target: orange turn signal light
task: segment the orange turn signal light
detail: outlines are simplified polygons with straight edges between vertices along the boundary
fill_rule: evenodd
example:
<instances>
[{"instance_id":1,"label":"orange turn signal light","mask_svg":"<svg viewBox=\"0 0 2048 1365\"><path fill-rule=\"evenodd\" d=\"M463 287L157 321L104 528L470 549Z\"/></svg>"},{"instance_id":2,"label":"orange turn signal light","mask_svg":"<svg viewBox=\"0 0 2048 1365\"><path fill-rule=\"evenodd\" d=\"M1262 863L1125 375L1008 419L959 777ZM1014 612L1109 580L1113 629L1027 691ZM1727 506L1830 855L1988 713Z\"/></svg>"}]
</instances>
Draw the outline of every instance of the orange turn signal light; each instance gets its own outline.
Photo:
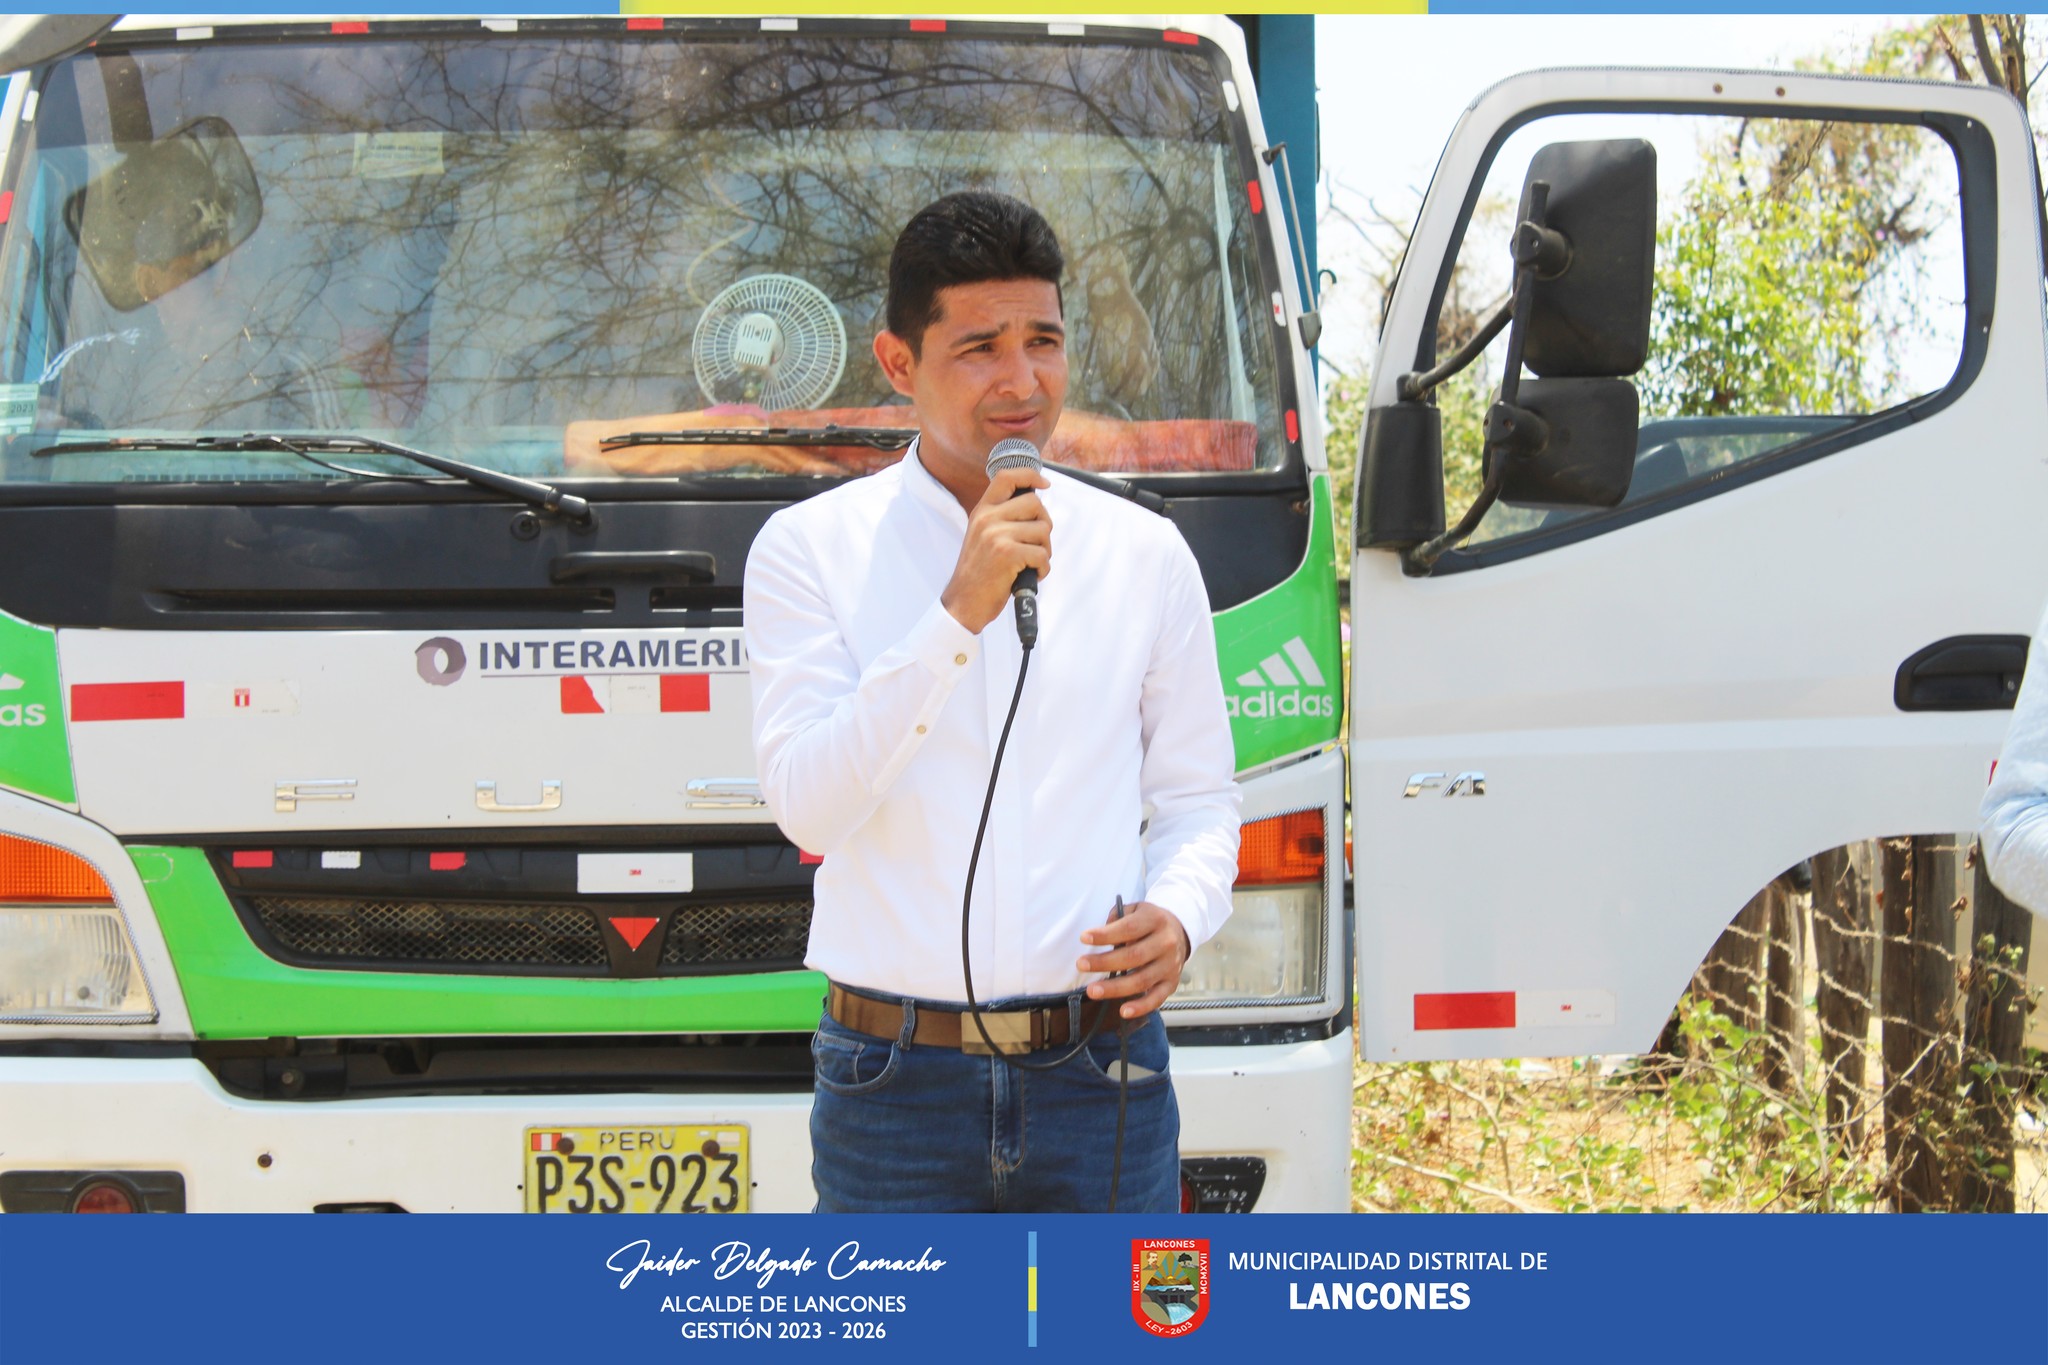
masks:
<instances>
[{"instance_id":1,"label":"orange turn signal light","mask_svg":"<svg viewBox=\"0 0 2048 1365\"><path fill-rule=\"evenodd\" d=\"M0 835L0 902L21 903L82 902L110 902L114 899L105 880L91 864L71 853L46 844L10 835Z\"/></svg>"},{"instance_id":2,"label":"orange turn signal light","mask_svg":"<svg viewBox=\"0 0 2048 1365\"><path fill-rule=\"evenodd\" d=\"M1241 829L1237 886L1322 881L1325 865L1325 833L1323 812L1318 808L1247 823Z\"/></svg>"}]
</instances>

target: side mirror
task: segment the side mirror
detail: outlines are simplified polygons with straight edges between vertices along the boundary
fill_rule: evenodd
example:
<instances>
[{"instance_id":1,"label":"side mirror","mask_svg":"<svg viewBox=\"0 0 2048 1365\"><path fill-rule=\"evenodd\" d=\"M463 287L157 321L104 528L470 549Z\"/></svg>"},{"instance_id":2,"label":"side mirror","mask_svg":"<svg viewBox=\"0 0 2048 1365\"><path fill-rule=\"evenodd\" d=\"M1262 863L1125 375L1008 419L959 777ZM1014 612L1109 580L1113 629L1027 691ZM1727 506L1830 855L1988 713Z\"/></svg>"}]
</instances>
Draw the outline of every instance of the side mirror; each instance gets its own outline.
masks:
<instances>
[{"instance_id":1,"label":"side mirror","mask_svg":"<svg viewBox=\"0 0 2048 1365\"><path fill-rule=\"evenodd\" d=\"M1504 326L1508 335L1503 376L1487 420L1484 478L1478 497L1454 526L1402 552L1404 573L1427 574L1445 551L1471 535L1495 500L1535 507L1610 507L1622 501L1634 476L1639 398L1625 376L1637 372L1647 359L1653 290L1656 214L1654 147L1632 139L1550 144L1531 159L1511 246L1515 269L1512 297L1453 355L1426 372L1401 376L1399 396L1413 401L1470 364ZM1523 379L1524 367L1541 377Z\"/></svg>"},{"instance_id":2,"label":"side mirror","mask_svg":"<svg viewBox=\"0 0 2048 1365\"><path fill-rule=\"evenodd\" d=\"M246 240L261 222L262 201L254 170L233 129L221 118L209 116L193 120L160 139L138 146L67 200L63 217L107 303L120 312L132 311L196 277Z\"/></svg>"},{"instance_id":3,"label":"side mirror","mask_svg":"<svg viewBox=\"0 0 2048 1365\"><path fill-rule=\"evenodd\" d=\"M1638 440L1639 404L1634 385L1618 378L1524 379L1515 406L1497 405L1489 415L1484 472L1490 480L1497 462L1502 462L1499 498L1503 503L1536 508L1611 507L1620 504L1631 485Z\"/></svg>"},{"instance_id":4,"label":"side mirror","mask_svg":"<svg viewBox=\"0 0 2048 1365\"><path fill-rule=\"evenodd\" d=\"M1656 161L1654 145L1638 138L1549 144L1531 160L1518 211L1517 245L1532 233L1542 240L1527 320L1524 364L1542 377L1615 377L1635 374L1646 361L1651 313L1656 221ZM1540 181L1550 185L1542 226L1531 225L1533 186Z\"/></svg>"}]
</instances>

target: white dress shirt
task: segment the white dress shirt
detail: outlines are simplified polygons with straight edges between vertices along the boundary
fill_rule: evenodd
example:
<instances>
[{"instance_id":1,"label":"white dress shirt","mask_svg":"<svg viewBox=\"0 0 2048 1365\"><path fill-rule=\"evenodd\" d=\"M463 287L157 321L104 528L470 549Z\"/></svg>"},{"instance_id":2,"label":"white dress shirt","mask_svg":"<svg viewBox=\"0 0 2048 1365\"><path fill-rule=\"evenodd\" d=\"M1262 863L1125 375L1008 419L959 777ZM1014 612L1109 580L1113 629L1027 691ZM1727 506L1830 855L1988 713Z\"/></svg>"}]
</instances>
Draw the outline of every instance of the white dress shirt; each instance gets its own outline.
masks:
<instances>
[{"instance_id":1,"label":"white dress shirt","mask_svg":"<svg viewBox=\"0 0 2048 1365\"><path fill-rule=\"evenodd\" d=\"M822 858L806 963L842 984L949 1002L964 1001L959 924L964 880L994 751L1023 654L1009 609L975 635L940 604L966 534L966 511L920 463L915 444L899 464L775 513L755 540L745 573L744 606L753 703L753 739L763 796L788 838ZM1169 520L1050 471L1041 497L1054 524L1052 569L1040 589L1040 635L1006 753L977 874L971 922L976 998L1071 992L1091 977L1076 970L1083 930L1107 921L1116 896L1153 901L1177 916L1197 950L1226 920L1236 869L1239 797L1209 607L1195 558Z\"/></svg>"}]
</instances>

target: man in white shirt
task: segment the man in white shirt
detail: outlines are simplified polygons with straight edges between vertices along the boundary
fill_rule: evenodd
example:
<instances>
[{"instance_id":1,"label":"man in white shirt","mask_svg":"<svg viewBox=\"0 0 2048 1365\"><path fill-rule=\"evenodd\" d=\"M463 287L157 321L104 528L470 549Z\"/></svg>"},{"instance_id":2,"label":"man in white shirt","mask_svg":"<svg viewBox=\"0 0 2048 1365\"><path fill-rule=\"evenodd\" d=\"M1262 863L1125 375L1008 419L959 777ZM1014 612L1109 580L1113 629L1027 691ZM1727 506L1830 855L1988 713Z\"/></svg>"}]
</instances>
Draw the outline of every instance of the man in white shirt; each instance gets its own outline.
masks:
<instances>
[{"instance_id":1,"label":"man in white shirt","mask_svg":"<svg viewBox=\"0 0 2048 1365\"><path fill-rule=\"evenodd\" d=\"M744 581L755 747L764 797L790 839L821 856L807 962L833 983L814 1044L813 1172L821 1211L1098 1210L1154 1211L1178 1209L1178 1120L1159 1009L1188 959L1224 922L1236 869L1238 793L1209 608L1194 557L1169 521L1056 473L985 470L990 447L1011 436L1045 447L1059 418L1068 381L1057 241L1038 212L1007 196L969 191L941 199L912 217L891 254L887 325L874 351L893 387L913 401L921 434L899 465L778 512L755 539ZM1025 657L1007 612L1013 580L1027 567L1040 574L1039 634L990 811L965 935L962 894L996 745ZM1129 1027L1128 1114L1118 1153L1118 1021ZM962 939L967 938L981 1025L967 1012Z\"/></svg>"}]
</instances>

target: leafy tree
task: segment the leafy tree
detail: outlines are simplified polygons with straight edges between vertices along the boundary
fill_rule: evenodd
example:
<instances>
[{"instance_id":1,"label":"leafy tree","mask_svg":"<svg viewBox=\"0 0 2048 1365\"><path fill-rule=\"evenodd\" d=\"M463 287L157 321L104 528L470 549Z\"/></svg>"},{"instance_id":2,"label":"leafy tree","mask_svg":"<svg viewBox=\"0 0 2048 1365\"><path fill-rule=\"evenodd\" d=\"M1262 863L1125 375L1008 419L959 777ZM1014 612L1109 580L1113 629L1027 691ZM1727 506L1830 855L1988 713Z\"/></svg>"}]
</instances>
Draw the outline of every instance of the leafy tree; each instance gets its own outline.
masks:
<instances>
[{"instance_id":1,"label":"leafy tree","mask_svg":"<svg viewBox=\"0 0 2048 1365\"><path fill-rule=\"evenodd\" d=\"M1646 411L1675 416L1868 411L1906 398L1902 356L1928 328L1920 245L1950 214L1954 195L1932 188L1938 144L1926 131L1904 123L1767 120L1739 120L1724 141L1703 148L1703 166L1659 231L1651 362L1639 381ZM1916 27L1886 30L1851 61L1822 56L1800 64L1810 69L1920 78L1938 78L1949 44L1943 20Z\"/></svg>"},{"instance_id":2,"label":"leafy tree","mask_svg":"<svg viewBox=\"0 0 2048 1365\"><path fill-rule=\"evenodd\" d=\"M1753 159L1738 153L1708 160L1701 174L1685 188L1682 208L1660 227L1649 364L1637 380L1645 411L1667 416L1717 416L1762 413L1819 414L1864 411L1892 396L1900 383L1900 354L1914 325L1909 310L1884 306L1878 284L1902 245L1925 235L1926 227L1886 228L1900 207L1806 167L1779 174L1783 162L1768 166L1769 178L1752 184Z\"/></svg>"}]
</instances>

